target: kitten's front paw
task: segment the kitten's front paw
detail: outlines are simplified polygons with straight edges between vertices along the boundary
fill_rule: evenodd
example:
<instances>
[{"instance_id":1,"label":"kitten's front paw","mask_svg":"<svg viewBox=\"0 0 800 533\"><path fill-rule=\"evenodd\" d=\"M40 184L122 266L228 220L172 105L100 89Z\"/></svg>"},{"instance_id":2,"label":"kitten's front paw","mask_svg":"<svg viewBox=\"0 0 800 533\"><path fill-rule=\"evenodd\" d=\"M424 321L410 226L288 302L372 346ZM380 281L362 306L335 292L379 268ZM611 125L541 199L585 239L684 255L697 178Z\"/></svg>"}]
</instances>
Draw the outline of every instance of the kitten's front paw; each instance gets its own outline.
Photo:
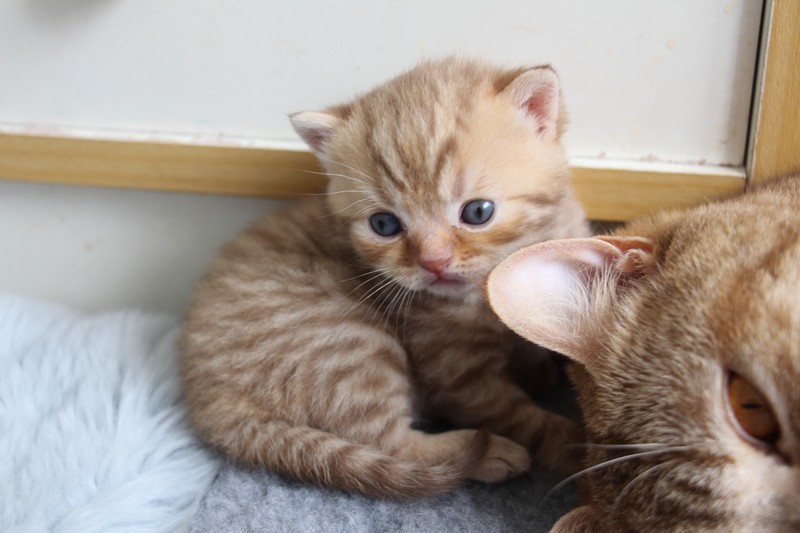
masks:
<instances>
[{"instance_id":1,"label":"kitten's front paw","mask_svg":"<svg viewBox=\"0 0 800 533\"><path fill-rule=\"evenodd\" d=\"M531 462L528 451L522 446L506 438L491 434L489 446L486 453L472 475L473 479L487 483L499 483L520 475L530 468Z\"/></svg>"}]
</instances>

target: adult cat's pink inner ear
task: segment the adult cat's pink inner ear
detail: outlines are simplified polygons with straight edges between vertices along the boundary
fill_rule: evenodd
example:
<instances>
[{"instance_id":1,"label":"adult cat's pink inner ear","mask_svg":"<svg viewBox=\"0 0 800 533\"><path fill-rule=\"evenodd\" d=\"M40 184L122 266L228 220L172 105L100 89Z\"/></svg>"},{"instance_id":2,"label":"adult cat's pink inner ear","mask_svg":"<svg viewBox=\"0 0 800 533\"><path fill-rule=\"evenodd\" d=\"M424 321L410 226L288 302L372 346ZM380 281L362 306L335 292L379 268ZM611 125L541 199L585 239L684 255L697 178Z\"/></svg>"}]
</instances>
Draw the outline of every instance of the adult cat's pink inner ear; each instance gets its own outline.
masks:
<instances>
[{"instance_id":1,"label":"adult cat's pink inner ear","mask_svg":"<svg viewBox=\"0 0 800 533\"><path fill-rule=\"evenodd\" d=\"M537 244L514 253L491 272L487 285L488 299L493 309L505 324L520 335L538 344L584 362L582 345L588 317L592 272L600 270L606 262L604 253L598 253L596 247L612 255L616 249L609 244L591 239L571 239Z\"/></svg>"},{"instance_id":2,"label":"adult cat's pink inner ear","mask_svg":"<svg viewBox=\"0 0 800 533\"><path fill-rule=\"evenodd\" d=\"M590 363L605 329L603 322L610 317L599 316L620 292L616 289L626 287L622 280L646 273L654 247L651 241L640 237L626 238L569 239L545 242L528 247L511 255L491 272L487 285L488 300L500 319L514 331L533 342L566 355L585 364ZM619 275L604 275L613 272Z\"/></svg>"}]
</instances>

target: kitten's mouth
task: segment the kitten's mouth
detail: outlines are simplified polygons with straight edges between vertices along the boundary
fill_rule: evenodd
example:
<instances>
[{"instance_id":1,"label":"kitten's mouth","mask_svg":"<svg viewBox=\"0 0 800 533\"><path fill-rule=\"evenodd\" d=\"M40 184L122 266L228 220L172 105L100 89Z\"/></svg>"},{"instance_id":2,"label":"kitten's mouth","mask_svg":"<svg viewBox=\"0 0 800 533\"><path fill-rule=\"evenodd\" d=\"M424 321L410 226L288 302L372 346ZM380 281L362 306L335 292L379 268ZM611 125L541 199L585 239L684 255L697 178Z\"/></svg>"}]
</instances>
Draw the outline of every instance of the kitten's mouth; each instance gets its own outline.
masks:
<instances>
[{"instance_id":1,"label":"kitten's mouth","mask_svg":"<svg viewBox=\"0 0 800 533\"><path fill-rule=\"evenodd\" d=\"M470 282L466 279L462 277L457 277L452 275L440 274L428 282L428 287L438 292L443 291L448 294L454 291L460 293L467 289L471 286Z\"/></svg>"},{"instance_id":2,"label":"kitten's mouth","mask_svg":"<svg viewBox=\"0 0 800 533\"><path fill-rule=\"evenodd\" d=\"M417 286L419 289L426 290L433 293L443 295L454 295L468 292L474 287L474 283L470 278L463 275L449 272L439 272L441 273L426 272L425 275L418 278Z\"/></svg>"},{"instance_id":3,"label":"kitten's mouth","mask_svg":"<svg viewBox=\"0 0 800 533\"><path fill-rule=\"evenodd\" d=\"M431 286L458 286L463 285L467 282L462 279L449 277L445 277L439 276L431 282Z\"/></svg>"}]
</instances>

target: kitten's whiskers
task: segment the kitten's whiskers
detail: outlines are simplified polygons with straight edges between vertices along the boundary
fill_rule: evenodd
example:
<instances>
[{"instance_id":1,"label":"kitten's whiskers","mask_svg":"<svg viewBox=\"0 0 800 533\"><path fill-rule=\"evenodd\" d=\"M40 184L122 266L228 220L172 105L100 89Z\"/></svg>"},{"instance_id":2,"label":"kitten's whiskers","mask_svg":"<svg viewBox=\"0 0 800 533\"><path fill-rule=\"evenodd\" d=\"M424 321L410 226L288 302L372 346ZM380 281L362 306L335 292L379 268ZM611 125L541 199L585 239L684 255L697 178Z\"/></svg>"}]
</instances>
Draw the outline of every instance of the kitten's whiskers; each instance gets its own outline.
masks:
<instances>
[{"instance_id":1,"label":"kitten's whiskers","mask_svg":"<svg viewBox=\"0 0 800 533\"><path fill-rule=\"evenodd\" d=\"M404 329L407 322L413 300L416 295L417 291L411 289L405 286L405 291L398 314L396 327L399 332L400 330L400 321L402 318Z\"/></svg>"},{"instance_id":2,"label":"kitten's whiskers","mask_svg":"<svg viewBox=\"0 0 800 533\"><path fill-rule=\"evenodd\" d=\"M331 196L341 194L363 194L367 189L344 189L342 190L334 191L330 192L314 193L302 193L301 196Z\"/></svg>"},{"instance_id":3,"label":"kitten's whiskers","mask_svg":"<svg viewBox=\"0 0 800 533\"><path fill-rule=\"evenodd\" d=\"M334 173L326 172L313 171L305 169L299 169L295 168L293 169L285 169L287 170L306 173L308 174L324 176L329 177L339 177L350 180L363 185L369 185L369 182L355 177L343 174Z\"/></svg>"},{"instance_id":4,"label":"kitten's whiskers","mask_svg":"<svg viewBox=\"0 0 800 533\"><path fill-rule=\"evenodd\" d=\"M387 275L398 269L395 267L386 267L371 270L355 276L338 281L337 283L343 283L349 281L357 280L361 278L366 278L353 288L345 297L351 296L362 287L382 277L386 277L388 281L384 282L378 282L380 285L371 288L343 313L342 320L346 318L356 309L368 299L392 281Z\"/></svg>"},{"instance_id":5,"label":"kitten's whiskers","mask_svg":"<svg viewBox=\"0 0 800 533\"><path fill-rule=\"evenodd\" d=\"M397 304L399 295L401 295L404 288L400 283L394 281L393 286L385 292L383 297L379 303L379 306L383 308L382 315L380 321L385 325L383 326L388 328L392 314ZM389 301L388 305L385 304Z\"/></svg>"},{"instance_id":6,"label":"kitten's whiskers","mask_svg":"<svg viewBox=\"0 0 800 533\"><path fill-rule=\"evenodd\" d=\"M407 318L408 306L416 291L406 286L401 280L396 280L397 289L393 291L391 296L392 300L385 313L386 315L385 323L387 327L392 314L394 314L394 326L395 330L399 330L402 320L404 325ZM409 304L406 303L408 300Z\"/></svg>"},{"instance_id":7,"label":"kitten's whiskers","mask_svg":"<svg viewBox=\"0 0 800 533\"><path fill-rule=\"evenodd\" d=\"M356 302L355 306L359 306L365 302L369 299L379 294L388 287L396 283L393 279L387 277L387 279L371 289Z\"/></svg>"},{"instance_id":8,"label":"kitten's whiskers","mask_svg":"<svg viewBox=\"0 0 800 533\"><path fill-rule=\"evenodd\" d=\"M370 201L374 202L373 198L366 197L356 200L343 208L337 211L315 218L319 220L337 215L349 209L355 205L362 202L366 201Z\"/></svg>"},{"instance_id":9,"label":"kitten's whiskers","mask_svg":"<svg viewBox=\"0 0 800 533\"><path fill-rule=\"evenodd\" d=\"M325 157L326 156L319 155L318 157L330 163L336 164L341 166L349 170L356 172L371 182L376 182L375 178L358 168L344 163L344 162ZM352 179L356 179L349 176L343 176L345 177L349 177Z\"/></svg>"},{"instance_id":10,"label":"kitten's whiskers","mask_svg":"<svg viewBox=\"0 0 800 533\"><path fill-rule=\"evenodd\" d=\"M368 207L364 207L360 209L347 219L347 222L352 222L354 219L359 218L368 214L375 211L378 204L373 199L372 203ZM371 198L368 199L372 200Z\"/></svg>"},{"instance_id":11,"label":"kitten's whiskers","mask_svg":"<svg viewBox=\"0 0 800 533\"><path fill-rule=\"evenodd\" d=\"M352 277L343 279L338 281L338 283L343 283L348 281L352 281L373 274L387 274L392 271L397 270L397 267L387 267L383 268L374 269ZM373 277L369 279L374 279ZM361 286L360 284L357 288Z\"/></svg>"},{"instance_id":12,"label":"kitten's whiskers","mask_svg":"<svg viewBox=\"0 0 800 533\"><path fill-rule=\"evenodd\" d=\"M365 275L374 274L370 277L363 281L347 294L348 298L351 295L363 286L375 280L385 276L389 280L378 287L377 288L379 290L384 287L387 283L391 283L392 281L387 274L396 268L389 268L385 269L374 270L365 274L360 275L352 280ZM354 307L362 303L371 296L376 289L376 287L373 287L363 296L357 301Z\"/></svg>"},{"instance_id":13,"label":"kitten's whiskers","mask_svg":"<svg viewBox=\"0 0 800 533\"><path fill-rule=\"evenodd\" d=\"M381 324L385 327L389 327L393 316L395 317L394 328L399 329L401 317L407 316L415 291L407 286L401 280L387 276L390 272L402 270L395 267L377 269L355 277L357 278L369 274L373 275L358 285L354 291L365 284L374 281L382 276L386 276L386 281L379 281L377 285L371 288L356 302L351 310L363 304L368 300L373 300L373 307L378 313L375 317L376 323Z\"/></svg>"}]
</instances>

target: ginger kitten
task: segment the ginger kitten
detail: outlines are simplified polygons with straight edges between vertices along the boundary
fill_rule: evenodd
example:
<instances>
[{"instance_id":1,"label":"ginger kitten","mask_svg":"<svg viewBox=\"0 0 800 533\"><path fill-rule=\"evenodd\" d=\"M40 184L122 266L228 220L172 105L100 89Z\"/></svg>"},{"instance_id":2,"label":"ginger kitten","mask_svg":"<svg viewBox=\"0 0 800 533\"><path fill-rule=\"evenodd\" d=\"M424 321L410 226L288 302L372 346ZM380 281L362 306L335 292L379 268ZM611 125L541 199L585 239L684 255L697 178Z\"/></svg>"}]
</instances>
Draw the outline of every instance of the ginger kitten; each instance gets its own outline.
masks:
<instances>
[{"instance_id":1,"label":"ginger kitten","mask_svg":"<svg viewBox=\"0 0 800 533\"><path fill-rule=\"evenodd\" d=\"M666 531L784 532L800 530L800 274L800 177L773 182L739 197L689 210L664 214L636 222L612 236L558 241L536 245L513 254L489 276L488 295L499 316L519 334L563 353L579 363L570 372L578 391L589 440L587 470L579 478L587 503L559 520L553 532L616 531Z\"/></svg>"},{"instance_id":2,"label":"ginger kitten","mask_svg":"<svg viewBox=\"0 0 800 533\"><path fill-rule=\"evenodd\" d=\"M504 368L516 336L498 321L481 296L486 275L500 260L521 247L548 239L588 235L583 213L571 190L567 161L560 140L564 122L558 78L550 67L503 70L480 62L450 59L422 64L349 103L320 111L293 114L291 123L324 165L328 176L327 195L304 199L283 210L267 215L225 247L199 285L181 338L184 388L193 423L200 436L238 462L262 466L308 482L383 497L422 497L447 491L470 479L496 483L526 471L532 458L547 467L570 469L572 457L564 445L578 435L574 423L539 408L511 381ZM462 429L433 434L417 429L419 421L437 418Z\"/></svg>"}]
</instances>

